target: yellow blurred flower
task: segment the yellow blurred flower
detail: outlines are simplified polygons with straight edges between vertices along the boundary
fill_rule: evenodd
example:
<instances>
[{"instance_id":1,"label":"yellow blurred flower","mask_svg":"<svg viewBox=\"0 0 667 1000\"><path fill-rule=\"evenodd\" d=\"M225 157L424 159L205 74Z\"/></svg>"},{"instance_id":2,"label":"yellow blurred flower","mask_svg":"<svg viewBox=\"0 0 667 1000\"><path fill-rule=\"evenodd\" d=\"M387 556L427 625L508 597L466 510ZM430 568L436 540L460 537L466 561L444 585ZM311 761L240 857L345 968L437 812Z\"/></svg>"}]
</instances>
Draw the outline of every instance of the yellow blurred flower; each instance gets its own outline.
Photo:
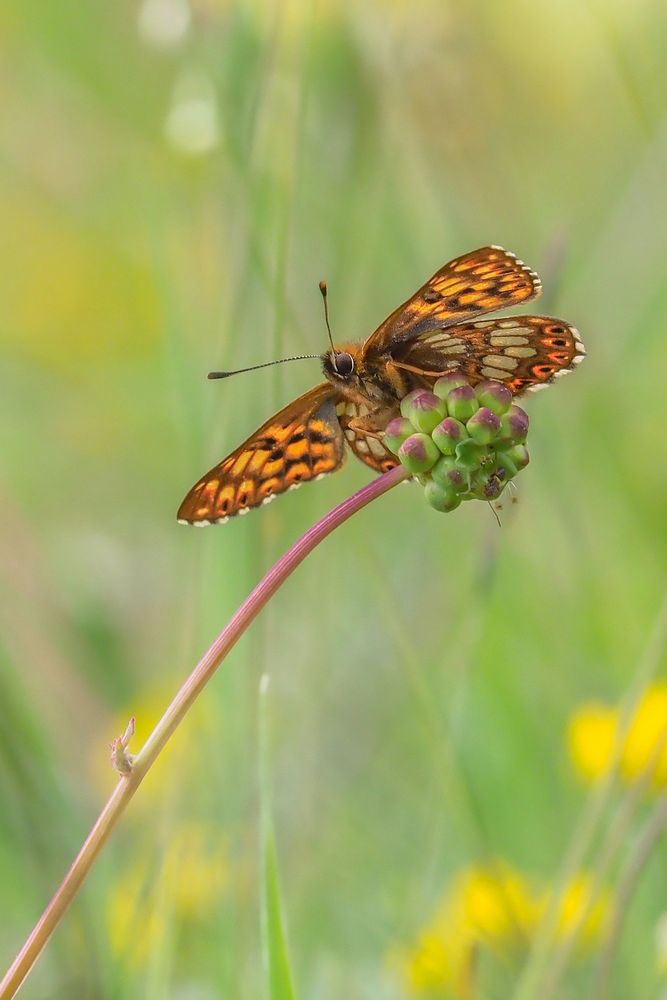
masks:
<instances>
[{"instance_id":1,"label":"yellow blurred flower","mask_svg":"<svg viewBox=\"0 0 667 1000\"><path fill-rule=\"evenodd\" d=\"M81 225L61 211L46 211L32 193L19 194L19 189L9 197L0 192L0 208L4 222L4 232L12 232L11 251L2 254L4 321L0 330L0 340L5 353L48 368L77 373L82 363L100 360L126 360L154 351L160 332L160 313L154 278L146 255L128 253L100 235L96 227Z\"/></svg>"},{"instance_id":2,"label":"yellow blurred flower","mask_svg":"<svg viewBox=\"0 0 667 1000\"><path fill-rule=\"evenodd\" d=\"M219 830L200 824L190 823L176 831L156 864L145 853L114 882L107 903L107 921L111 946L114 952L130 966L143 966L152 953L167 945L173 925L191 923L206 918L216 907L226 887L228 874L226 853Z\"/></svg>"},{"instance_id":3,"label":"yellow blurred flower","mask_svg":"<svg viewBox=\"0 0 667 1000\"><path fill-rule=\"evenodd\" d=\"M661 788L667 785L667 682L653 684L644 694L638 705L625 741L622 758L622 773L630 780L637 779L650 770L652 782L655 787Z\"/></svg>"},{"instance_id":4,"label":"yellow blurred flower","mask_svg":"<svg viewBox=\"0 0 667 1000\"><path fill-rule=\"evenodd\" d=\"M480 946L502 954L512 951L528 938L539 916L539 901L526 880L506 863L499 861L467 868L457 875L437 906L433 915L419 936L413 948L394 954L393 963L398 969L407 990L414 994L446 994L459 998L471 997L474 955Z\"/></svg>"},{"instance_id":5,"label":"yellow blurred flower","mask_svg":"<svg viewBox=\"0 0 667 1000\"><path fill-rule=\"evenodd\" d=\"M445 937L429 929L421 935L412 949L397 953L393 957L393 963L396 967L408 992L413 995L426 994L438 994L446 990L456 997L466 998L469 992L468 984L474 953L474 942L469 935L451 936Z\"/></svg>"},{"instance_id":6,"label":"yellow blurred flower","mask_svg":"<svg viewBox=\"0 0 667 1000\"><path fill-rule=\"evenodd\" d=\"M486 866L469 868L459 876L454 886L450 906L461 923L470 929L476 937L489 943L509 943L524 940L533 928L539 915L533 892L524 878L505 863L498 862Z\"/></svg>"},{"instance_id":7,"label":"yellow blurred flower","mask_svg":"<svg viewBox=\"0 0 667 1000\"><path fill-rule=\"evenodd\" d=\"M609 892L604 889L595 890L592 877L587 873L581 872L574 875L565 887L558 905L557 914L557 938L566 939L574 935L580 950L589 950L599 941L611 911L611 898Z\"/></svg>"},{"instance_id":8,"label":"yellow blurred flower","mask_svg":"<svg viewBox=\"0 0 667 1000\"><path fill-rule=\"evenodd\" d=\"M620 750L620 774L628 783L649 775L654 788L667 787L667 682L657 682L646 689L635 710ZM604 775L612 764L619 725L619 713L613 707L592 703L583 705L573 713L568 726L567 739L569 753L577 773L586 781L594 781Z\"/></svg>"},{"instance_id":9,"label":"yellow blurred flower","mask_svg":"<svg viewBox=\"0 0 667 1000\"><path fill-rule=\"evenodd\" d=\"M549 902L551 890L535 886L505 862L496 861L465 869L455 877L417 938L414 947L391 953L390 963L402 978L405 989L412 995L446 996L462 1000L471 1000L475 994L474 970L477 951L485 950L505 959L518 954L527 947ZM581 872L573 876L565 887L557 907L557 935L560 940L575 935L579 951L589 950L599 940L611 907L610 895L603 889L594 894L593 881L587 873Z\"/></svg>"},{"instance_id":10,"label":"yellow blurred flower","mask_svg":"<svg viewBox=\"0 0 667 1000\"><path fill-rule=\"evenodd\" d=\"M570 719L567 734L567 740L570 756L578 773L587 781L593 781L601 777L607 770L612 757L617 723L617 713L608 707L597 703L590 703L582 706L574 712Z\"/></svg>"},{"instance_id":11,"label":"yellow blurred flower","mask_svg":"<svg viewBox=\"0 0 667 1000\"><path fill-rule=\"evenodd\" d=\"M174 911L184 919L197 919L209 912L218 901L226 885L228 870L225 850L221 844L220 831L201 824L189 824L180 830L171 840L165 853L162 869L162 876L165 881L165 892L173 902Z\"/></svg>"}]
</instances>

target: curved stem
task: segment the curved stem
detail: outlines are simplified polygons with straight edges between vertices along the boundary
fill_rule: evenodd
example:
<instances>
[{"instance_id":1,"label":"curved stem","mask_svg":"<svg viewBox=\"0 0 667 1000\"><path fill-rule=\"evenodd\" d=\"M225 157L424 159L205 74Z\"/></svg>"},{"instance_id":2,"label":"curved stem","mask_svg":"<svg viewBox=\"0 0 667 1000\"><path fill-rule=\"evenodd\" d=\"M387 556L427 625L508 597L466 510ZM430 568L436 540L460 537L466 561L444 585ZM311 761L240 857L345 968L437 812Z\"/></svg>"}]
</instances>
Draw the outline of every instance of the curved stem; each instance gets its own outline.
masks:
<instances>
[{"instance_id":1,"label":"curved stem","mask_svg":"<svg viewBox=\"0 0 667 1000\"><path fill-rule=\"evenodd\" d=\"M311 528L279 559L245 600L212 644L179 690L134 760L130 773L121 777L60 886L55 893L0 985L0 1000L12 1000L86 878L100 852L146 774L197 697L237 641L277 590L311 551L336 528L356 512L408 477L406 470L399 466L373 481L335 507Z\"/></svg>"},{"instance_id":2,"label":"curved stem","mask_svg":"<svg viewBox=\"0 0 667 1000\"><path fill-rule=\"evenodd\" d=\"M626 864L619 877L613 916L607 938L601 953L594 984L593 996L599 1000L606 1000L610 993L614 960L616 956L624 922L633 896L646 867L656 847L667 830L667 796L663 796L653 814L639 834Z\"/></svg>"}]
</instances>

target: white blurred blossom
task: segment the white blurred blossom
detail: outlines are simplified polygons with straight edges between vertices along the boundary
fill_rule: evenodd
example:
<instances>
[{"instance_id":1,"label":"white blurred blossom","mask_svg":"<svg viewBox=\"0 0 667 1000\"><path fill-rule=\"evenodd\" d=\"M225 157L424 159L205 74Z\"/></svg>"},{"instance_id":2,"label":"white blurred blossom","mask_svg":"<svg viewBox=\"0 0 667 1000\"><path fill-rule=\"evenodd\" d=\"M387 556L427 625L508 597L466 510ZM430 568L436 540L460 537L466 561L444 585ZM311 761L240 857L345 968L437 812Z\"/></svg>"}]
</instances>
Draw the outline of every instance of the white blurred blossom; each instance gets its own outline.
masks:
<instances>
[{"instance_id":1,"label":"white blurred blossom","mask_svg":"<svg viewBox=\"0 0 667 1000\"><path fill-rule=\"evenodd\" d=\"M209 78L199 72L182 74L175 85L171 105L166 118L164 129L166 138L172 147L183 154L194 156L206 154L218 145L220 139L218 102L213 85Z\"/></svg>"},{"instance_id":2,"label":"white blurred blossom","mask_svg":"<svg viewBox=\"0 0 667 1000\"><path fill-rule=\"evenodd\" d=\"M143 41L158 48L169 49L178 46L184 39L189 29L191 21L191 12L188 0L144 0L139 9L138 22L139 34Z\"/></svg>"}]
</instances>

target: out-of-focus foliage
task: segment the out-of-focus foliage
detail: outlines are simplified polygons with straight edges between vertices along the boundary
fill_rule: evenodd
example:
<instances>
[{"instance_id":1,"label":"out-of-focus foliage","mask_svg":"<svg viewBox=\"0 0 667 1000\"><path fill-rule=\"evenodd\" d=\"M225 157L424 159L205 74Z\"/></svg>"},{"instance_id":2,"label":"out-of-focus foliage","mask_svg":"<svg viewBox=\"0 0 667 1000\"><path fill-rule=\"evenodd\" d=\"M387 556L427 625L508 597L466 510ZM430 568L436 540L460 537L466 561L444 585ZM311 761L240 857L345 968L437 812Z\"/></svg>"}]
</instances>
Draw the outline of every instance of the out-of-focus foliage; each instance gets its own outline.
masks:
<instances>
[{"instance_id":1,"label":"out-of-focus foliage","mask_svg":"<svg viewBox=\"0 0 667 1000\"><path fill-rule=\"evenodd\" d=\"M569 954L558 934L558 908L576 871L585 871L614 897L635 836L657 802L607 778L590 790L576 780L565 749L569 720L581 704L617 705L664 670L661 606L665 588L667 297L667 10L662 0L464 3L447 0L90 0L6 0L0 7L0 440L3 474L0 489L0 956L8 962L61 877L115 778L107 767L108 745L135 713L140 741L182 677L274 557L319 515L369 478L360 463L224 527L194 532L175 524L176 506L195 479L281 405L320 379L317 363L304 361L221 383L205 382L206 371L323 350L326 341L317 281L327 277L335 336L362 338L446 259L488 242L506 245L541 273L545 290L537 308L577 324L590 354L578 371L529 401L532 462L499 526L484 504L467 504L447 519L428 509L417 489L397 489L356 517L304 564L226 663L125 822L22 994L27 998L256 998L262 992L256 729L258 676L271 673L272 801L294 972L299 997L398 999L406 990L388 956L413 946L456 874L499 857L531 885L553 887L553 902L507 984L522 1000L549 995L537 972L560 976L571 996L589 996L607 940L602 930L585 954ZM654 850L628 901L613 958L612 998L656 996L664 973L665 848ZM608 758L591 728L580 739L589 774ZM495 996L473 962L470 998Z\"/></svg>"}]
</instances>

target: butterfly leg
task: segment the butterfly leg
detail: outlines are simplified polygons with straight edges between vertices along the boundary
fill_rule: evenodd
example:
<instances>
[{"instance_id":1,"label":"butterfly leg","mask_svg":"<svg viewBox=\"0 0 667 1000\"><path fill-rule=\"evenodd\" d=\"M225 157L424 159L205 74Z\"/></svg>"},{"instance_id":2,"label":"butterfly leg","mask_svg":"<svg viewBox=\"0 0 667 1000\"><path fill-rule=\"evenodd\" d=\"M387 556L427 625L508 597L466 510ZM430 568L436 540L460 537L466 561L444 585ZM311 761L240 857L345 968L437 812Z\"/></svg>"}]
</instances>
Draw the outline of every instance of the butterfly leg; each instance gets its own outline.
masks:
<instances>
[{"instance_id":1,"label":"butterfly leg","mask_svg":"<svg viewBox=\"0 0 667 1000\"><path fill-rule=\"evenodd\" d=\"M350 418L344 426L349 429L358 434L373 438L380 441L383 438L385 429L390 420L399 414L398 408L391 407L362 416Z\"/></svg>"},{"instance_id":2,"label":"butterfly leg","mask_svg":"<svg viewBox=\"0 0 667 1000\"><path fill-rule=\"evenodd\" d=\"M442 371L420 368L406 363L393 360L394 367L396 367L412 373L430 378L437 378L451 373L453 369L460 366L460 362L450 362L448 366Z\"/></svg>"}]
</instances>

